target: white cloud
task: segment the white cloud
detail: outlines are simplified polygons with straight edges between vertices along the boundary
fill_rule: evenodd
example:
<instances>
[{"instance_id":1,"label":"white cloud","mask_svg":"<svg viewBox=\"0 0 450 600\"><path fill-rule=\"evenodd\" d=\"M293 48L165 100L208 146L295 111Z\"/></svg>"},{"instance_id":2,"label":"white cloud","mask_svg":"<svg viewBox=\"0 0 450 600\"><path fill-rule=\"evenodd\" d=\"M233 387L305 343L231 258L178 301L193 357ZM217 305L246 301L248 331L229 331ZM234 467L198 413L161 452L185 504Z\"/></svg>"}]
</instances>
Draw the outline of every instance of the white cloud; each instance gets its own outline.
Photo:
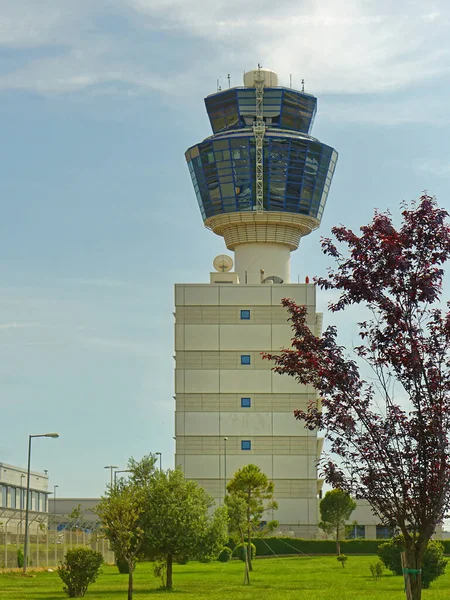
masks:
<instances>
[{"instance_id":1,"label":"white cloud","mask_svg":"<svg viewBox=\"0 0 450 600\"><path fill-rule=\"evenodd\" d=\"M222 57L214 61L225 69L237 55L250 69L259 60L266 66L279 71L287 81L290 72L300 79L303 74L314 92L363 93L379 90L392 90L402 88L419 80L428 79L448 71L450 64L450 58L445 41L448 35L448 13L435 11L422 15L422 4L411 2L399 2L394 9L388 1L368 2L361 0L347 0L344 4L329 0L314 2L248 2L244 4L237 0L210 2L206 11L203 1L195 0L129 0L130 5L148 19L149 25L154 27L155 19L164 19L191 35L223 48ZM226 50L232 50L231 57Z\"/></svg>"},{"instance_id":2,"label":"white cloud","mask_svg":"<svg viewBox=\"0 0 450 600\"><path fill-rule=\"evenodd\" d=\"M87 0L42 0L31 3L27 0L0 0L0 45L19 48L29 48L55 44L70 44L72 40L83 35L83 29L94 15L105 9L106 2L102 0L91 2Z\"/></svg>"},{"instance_id":3,"label":"white cloud","mask_svg":"<svg viewBox=\"0 0 450 600\"><path fill-rule=\"evenodd\" d=\"M68 278L61 280L64 283L75 285L87 286L102 287L127 288L131 286L135 287L135 284L125 281L112 279L105 277L99 278Z\"/></svg>"},{"instance_id":4,"label":"white cloud","mask_svg":"<svg viewBox=\"0 0 450 600\"><path fill-rule=\"evenodd\" d=\"M109 338L93 336L85 336L78 339L79 343L90 348L108 352L121 352L127 354L141 355L147 358L150 358L152 354L152 349L149 343L137 341L132 339L127 339Z\"/></svg>"},{"instance_id":5,"label":"white cloud","mask_svg":"<svg viewBox=\"0 0 450 600\"><path fill-rule=\"evenodd\" d=\"M447 178L450 177L450 157L445 158L425 158L417 163L416 167L418 171L423 173L430 174L437 177Z\"/></svg>"},{"instance_id":6,"label":"white cloud","mask_svg":"<svg viewBox=\"0 0 450 600\"><path fill-rule=\"evenodd\" d=\"M356 98L353 103L347 99L335 95L331 97L323 96L319 98L320 119L334 122L347 123L368 123L378 125L416 124L423 123L438 125L448 124L450 120L447 101L445 96L440 97L411 95L403 96L399 99L386 100L380 92L375 96L367 96Z\"/></svg>"},{"instance_id":7,"label":"white cloud","mask_svg":"<svg viewBox=\"0 0 450 600\"><path fill-rule=\"evenodd\" d=\"M0 324L0 330L1 330L22 329L30 327L38 327L39 325L28 323L9 322L9 323Z\"/></svg>"},{"instance_id":8,"label":"white cloud","mask_svg":"<svg viewBox=\"0 0 450 600\"><path fill-rule=\"evenodd\" d=\"M0 0L0 46L12 48L40 48L46 50L17 57L17 64L6 72L0 72L0 89L32 90L42 94L74 94L86 89L96 94L134 94L155 92L171 96L191 96L203 89L213 91L215 77L231 72L233 84L240 84L242 71L255 66L258 62L279 72L281 83L287 85L291 73L297 87L302 77L306 78L306 89L318 94L370 94L409 89L442 76L450 70L450 53L447 42L449 34L449 10L444 0L428 3L425 12L422 2L401 0L394 4L387 0L346 0L343 4L332 0L280 0L276 4L271 0L212 0L206 6L203 0L43 0L36 4L25 0ZM363 110L347 117L365 120L374 115ZM428 117L417 107L412 107L411 120ZM399 107L393 122L410 120ZM166 57L172 52L178 58L169 62Z\"/></svg>"}]
</instances>

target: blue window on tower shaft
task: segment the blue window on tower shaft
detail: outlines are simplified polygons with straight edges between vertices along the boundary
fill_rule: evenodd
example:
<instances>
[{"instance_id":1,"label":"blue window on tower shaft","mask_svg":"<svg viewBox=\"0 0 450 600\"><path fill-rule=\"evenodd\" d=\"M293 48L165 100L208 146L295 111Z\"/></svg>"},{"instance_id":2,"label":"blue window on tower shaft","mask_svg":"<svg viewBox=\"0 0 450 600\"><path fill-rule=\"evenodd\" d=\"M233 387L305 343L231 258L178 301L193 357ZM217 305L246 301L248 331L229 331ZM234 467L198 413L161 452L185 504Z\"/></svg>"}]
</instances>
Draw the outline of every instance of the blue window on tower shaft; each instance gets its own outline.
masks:
<instances>
[{"instance_id":1,"label":"blue window on tower shaft","mask_svg":"<svg viewBox=\"0 0 450 600\"><path fill-rule=\"evenodd\" d=\"M251 450L251 441L249 440L242 440L241 443L241 450Z\"/></svg>"},{"instance_id":2,"label":"blue window on tower shaft","mask_svg":"<svg viewBox=\"0 0 450 600\"><path fill-rule=\"evenodd\" d=\"M251 398L247 397L242 397L241 400L241 407L243 408L247 408L251 407Z\"/></svg>"},{"instance_id":3,"label":"blue window on tower shaft","mask_svg":"<svg viewBox=\"0 0 450 600\"><path fill-rule=\"evenodd\" d=\"M240 316L241 320L250 320L250 314L251 316L250 310L241 310L240 312Z\"/></svg>"},{"instance_id":4,"label":"blue window on tower shaft","mask_svg":"<svg viewBox=\"0 0 450 600\"><path fill-rule=\"evenodd\" d=\"M241 365L250 365L251 363L251 359L250 355L241 355Z\"/></svg>"}]
</instances>

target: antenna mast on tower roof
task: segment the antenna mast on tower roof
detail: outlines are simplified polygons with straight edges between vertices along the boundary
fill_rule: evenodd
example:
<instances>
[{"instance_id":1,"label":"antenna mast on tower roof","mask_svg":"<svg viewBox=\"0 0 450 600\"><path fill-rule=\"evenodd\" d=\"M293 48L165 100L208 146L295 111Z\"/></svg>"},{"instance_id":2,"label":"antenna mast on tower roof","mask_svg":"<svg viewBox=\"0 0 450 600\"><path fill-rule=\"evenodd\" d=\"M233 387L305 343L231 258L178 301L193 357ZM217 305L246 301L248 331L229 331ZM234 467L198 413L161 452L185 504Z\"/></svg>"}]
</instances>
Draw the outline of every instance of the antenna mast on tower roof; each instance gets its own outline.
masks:
<instances>
[{"instance_id":1,"label":"antenna mast on tower roof","mask_svg":"<svg viewBox=\"0 0 450 600\"><path fill-rule=\"evenodd\" d=\"M258 63L258 71L255 71L254 78L256 101L256 118L253 125L253 131L255 139L256 153L256 203L255 208L256 212L264 212L264 187L263 164L263 142L266 128L263 116L263 104L264 90L265 74L261 69L261 65Z\"/></svg>"}]
</instances>

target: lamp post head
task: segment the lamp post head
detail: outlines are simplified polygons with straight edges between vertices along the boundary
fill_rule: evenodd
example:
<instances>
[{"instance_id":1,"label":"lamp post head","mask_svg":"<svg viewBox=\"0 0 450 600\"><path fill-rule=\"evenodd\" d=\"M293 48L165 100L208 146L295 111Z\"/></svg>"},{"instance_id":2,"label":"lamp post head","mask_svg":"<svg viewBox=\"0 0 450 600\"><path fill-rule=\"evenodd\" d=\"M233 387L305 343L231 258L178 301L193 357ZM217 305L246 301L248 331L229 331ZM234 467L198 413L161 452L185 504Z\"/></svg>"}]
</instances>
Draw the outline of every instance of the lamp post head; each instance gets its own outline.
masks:
<instances>
[{"instance_id":1,"label":"lamp post head","mask_svg":"<svg viewBox=\"0 0 450 600\"><path fill-rule=\"evenodd\" d=\"M224 441L228 441L228 438L226 437L223 438Z\"/></svg>"},{"instance_id":2,"label":"lamp post head","mask_svg":"<svg viewBox=\"0 0 450 600\"><path fill-rule=\"evenodd\" d=\"M45 436L43 437L56 438L54 439L59 438L59 434L57 433L47 433L43 435Z\"/></svg>"},{"instance_id":3,"label":"lamp post head","mask_svg":"<svg viewBox=\"0 0 450 600\"><path fill-rule=\"evenodd\" d=\"M160 455L163 453L159 452L155 452L156 455Z\"/></svg>"}]
</instances>

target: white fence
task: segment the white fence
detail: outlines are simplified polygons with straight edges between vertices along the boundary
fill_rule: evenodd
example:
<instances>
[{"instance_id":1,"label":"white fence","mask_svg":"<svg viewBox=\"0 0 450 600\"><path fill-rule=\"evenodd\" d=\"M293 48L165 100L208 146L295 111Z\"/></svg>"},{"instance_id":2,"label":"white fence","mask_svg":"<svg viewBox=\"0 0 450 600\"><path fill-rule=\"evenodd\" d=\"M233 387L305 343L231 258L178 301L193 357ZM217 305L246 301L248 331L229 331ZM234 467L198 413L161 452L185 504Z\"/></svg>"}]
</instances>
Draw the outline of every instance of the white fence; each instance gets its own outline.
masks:
<instances>
[{"instance_id":1,"label":"white fence","mask_svg":"<svg viewBox=\"0 0 450 600\"><path fill-rule=\"evenodd\" d=\"M28 568L56 567L62 561L67 550L74 547L85 546L102 553L105 563L114 564L114 554L110 549L108 541L101 535L98 522L76 521L71 522L66 515L51 515L43 513L29 513L29 545ZM18 568L18 550L24 551L25 533L25 512L14 511L6 509L0 509L0 568Z\"/></svg>"}]
</instances>

